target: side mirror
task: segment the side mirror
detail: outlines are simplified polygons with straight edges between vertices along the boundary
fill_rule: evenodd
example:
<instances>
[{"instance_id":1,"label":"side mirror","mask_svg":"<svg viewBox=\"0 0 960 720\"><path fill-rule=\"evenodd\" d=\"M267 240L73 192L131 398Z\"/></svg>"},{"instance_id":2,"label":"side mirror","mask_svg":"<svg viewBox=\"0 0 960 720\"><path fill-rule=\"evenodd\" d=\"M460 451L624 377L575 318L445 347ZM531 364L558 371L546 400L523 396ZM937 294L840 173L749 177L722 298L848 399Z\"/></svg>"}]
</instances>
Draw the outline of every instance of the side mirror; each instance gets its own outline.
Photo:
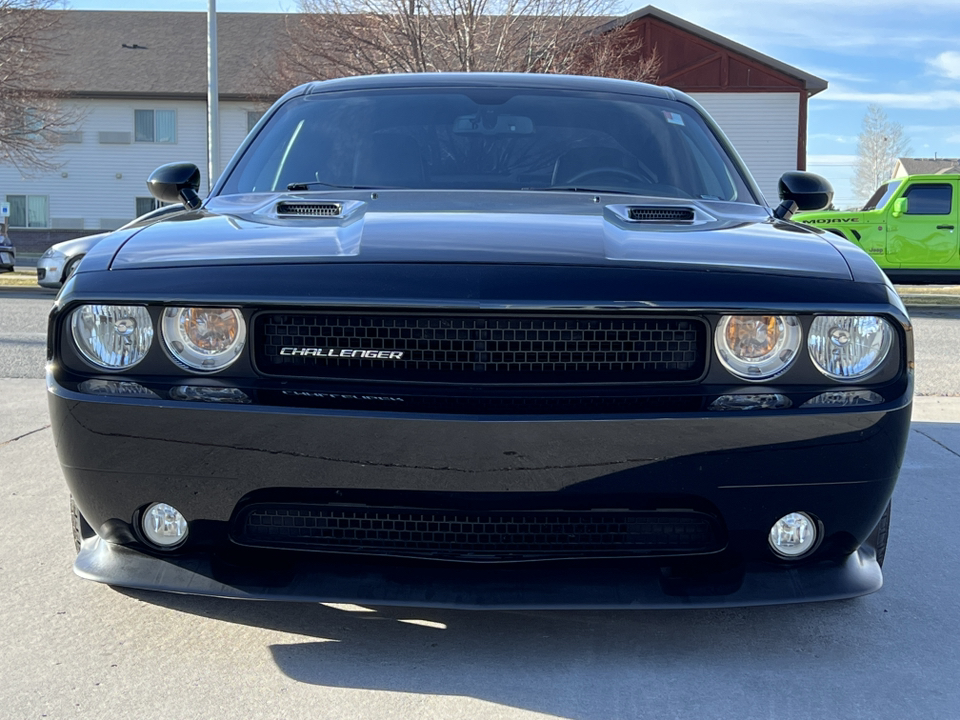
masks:
<instances>
[{"instance_id":1,"label":"side mirror","mask_svg":"<svg viewBox=\"0 0 960 720\"><path fill-rule=\"evenodd\" d=\"M832 186L827 180L816 174L797 171L792 171L783 174L779 182L779 195L782 202L774 211L774 215L779 219L788 219L795 211L816 211L827 207L831 204L834 193Z\"/></svg>"},{"instance_id":2,"label":"side mirror","mask_svg":"<svg viewBox=\"0 0 960 720\"><path fill-rule=\"evenodd\" d=\"M199 168L191 163L171 163L157 168L150 176L147 181L147 186L151 194L160 201L168 203L183 203L188 209L195 210L201 206L202 201L198 193L201 177Z\"/></svg>"},{"instance_id":3,"label":"side mirror","mask_svg":"<svg viewBox=\"0 0 960 720\"><path fill-rule=\"evenodd\" d=\"M908 198L902 197L894 201L894 202L891 214L895 219L908 212Z\"/></svg>"}]
</instances>

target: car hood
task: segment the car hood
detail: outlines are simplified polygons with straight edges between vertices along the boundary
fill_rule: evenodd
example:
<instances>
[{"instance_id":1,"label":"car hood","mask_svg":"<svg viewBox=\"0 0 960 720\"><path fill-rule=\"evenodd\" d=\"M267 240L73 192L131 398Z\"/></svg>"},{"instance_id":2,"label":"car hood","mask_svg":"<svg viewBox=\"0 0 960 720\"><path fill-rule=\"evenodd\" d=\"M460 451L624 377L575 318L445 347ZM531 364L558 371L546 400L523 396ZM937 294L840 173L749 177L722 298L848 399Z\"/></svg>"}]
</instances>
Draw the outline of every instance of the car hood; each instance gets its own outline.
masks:
<instances>
[{"instance_id":1,"label":"car hood","mask_svg":"<svg viewBox=\"0 0 960 720\"><path fill-rule=\"evenodd\" d=\"M840 252L816 232L791 223L772 220L767 208L744 204L570 192L395 191L222 196L209 200L202 211L171 216L141 230L124 243L113 259L111 269L212 266L216 265L357 262L530 264L703 267L742 272L763 272L851 280L851 271ZM630 222L630 208L689 209L693 222ZM325 203L338 205L342 212L337 217L286 217L277 211L281 203Z\"/></svg>"}]
</instances>

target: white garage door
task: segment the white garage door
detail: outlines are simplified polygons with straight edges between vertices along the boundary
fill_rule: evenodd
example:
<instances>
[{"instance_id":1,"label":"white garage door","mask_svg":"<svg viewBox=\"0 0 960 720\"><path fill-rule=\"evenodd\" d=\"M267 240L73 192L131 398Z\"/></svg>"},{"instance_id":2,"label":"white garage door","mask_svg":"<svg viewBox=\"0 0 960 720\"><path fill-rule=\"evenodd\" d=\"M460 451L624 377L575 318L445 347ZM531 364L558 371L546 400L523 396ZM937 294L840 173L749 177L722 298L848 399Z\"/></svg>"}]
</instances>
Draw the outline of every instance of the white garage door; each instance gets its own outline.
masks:
<instances>
[{"instance_id":1,"label":"white garage door","mask_svg":"<svg viewBox=\"0 0 960 720\"><path fill-rule=\"evenodd\" d=\"M797 169L797 152L800 98L798 93L690 93L717 122L738 151L763 192L768 203L774 206L779 202L777 187L779 178L784 172Z\"/></svg>"}]
</instances>

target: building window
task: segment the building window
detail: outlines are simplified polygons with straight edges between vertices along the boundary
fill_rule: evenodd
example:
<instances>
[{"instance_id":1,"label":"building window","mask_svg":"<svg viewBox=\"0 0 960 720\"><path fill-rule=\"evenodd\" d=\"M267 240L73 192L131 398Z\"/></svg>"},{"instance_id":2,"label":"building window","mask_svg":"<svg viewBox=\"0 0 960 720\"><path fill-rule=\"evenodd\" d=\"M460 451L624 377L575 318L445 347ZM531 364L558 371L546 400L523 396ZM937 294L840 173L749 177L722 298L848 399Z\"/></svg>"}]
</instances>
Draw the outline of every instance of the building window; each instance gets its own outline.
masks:
<instances>
[{"instance_id":1,"label":"building window","mask_svg":"<svg viewBox=\"0 0 960 720\"><path fill-rule=\"evenodd\" d=\"M6 200L10 207L9 227L28 228L49 228L48 197L39 195L7 195Z\"/></svg>"},{"instance_id":2,"label":"building window","mask_svg":"<svg viewBox=\"0 0 960 720\"><path fill-rule=\"evenodd\" d=\"M256 124L264 114L264 112L258 111L247 111L246 115L247 117L247 132L249 133L254 128Z\"/></svg>"},{"instance_id":3,"label":"building window","mask_svg":"<svg viewBox=\"0 0 960 720\"><path fill-rule=\"evenodd\" d=\"M152 197L141 196L135 198L136 206L136 217L139 217L152 211L164 206L166 204Z\"/></svg>"},{"instance_id":4,"label":"building window","mask_svg":"<svg viewBox=\"0 0 960 720\"><path fill-rule=\"evenodd\" d=\"M135 142L160 143L176 143L176 110L144 110L136 109L135 114Z\"/></svg>"}]
</instances>

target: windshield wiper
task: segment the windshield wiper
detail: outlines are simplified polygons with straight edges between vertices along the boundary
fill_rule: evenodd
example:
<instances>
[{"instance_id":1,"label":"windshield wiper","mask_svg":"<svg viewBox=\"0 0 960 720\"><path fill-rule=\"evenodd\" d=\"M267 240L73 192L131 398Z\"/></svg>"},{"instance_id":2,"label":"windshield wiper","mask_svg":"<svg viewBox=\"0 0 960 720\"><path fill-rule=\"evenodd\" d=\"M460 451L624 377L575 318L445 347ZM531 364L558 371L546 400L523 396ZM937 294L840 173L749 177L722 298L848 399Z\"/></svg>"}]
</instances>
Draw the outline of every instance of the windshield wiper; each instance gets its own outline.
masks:
<instances>
[{"instance_id":1,"label":"windshield wiper","mask_svg":"<svg viewBox=\"0 0 960 720\"><path fill-rule=\"evenodd\" d=\"M308 190L313 186L319 186L336 189L359 190L399 189L407 189L400 187L376 186L346 185L333 184L319 181L309 181L307 182L294 182L287 185L287 191L304 191Z\"/></svg>"},{"instance_id":2,"label":"windshield wiper","mask_svg":"<svg viewBox=\"0 0 960 720\"><path fill-rule=\"evenodd\" d=\"M602 189L579 186L549 186L547 187L525 187L520 189L524 191L540 191L544 192L553 191L566 191L613 194L638 195L644 193L625 190L609 189Z\"/></svg>"}]
</instances>

